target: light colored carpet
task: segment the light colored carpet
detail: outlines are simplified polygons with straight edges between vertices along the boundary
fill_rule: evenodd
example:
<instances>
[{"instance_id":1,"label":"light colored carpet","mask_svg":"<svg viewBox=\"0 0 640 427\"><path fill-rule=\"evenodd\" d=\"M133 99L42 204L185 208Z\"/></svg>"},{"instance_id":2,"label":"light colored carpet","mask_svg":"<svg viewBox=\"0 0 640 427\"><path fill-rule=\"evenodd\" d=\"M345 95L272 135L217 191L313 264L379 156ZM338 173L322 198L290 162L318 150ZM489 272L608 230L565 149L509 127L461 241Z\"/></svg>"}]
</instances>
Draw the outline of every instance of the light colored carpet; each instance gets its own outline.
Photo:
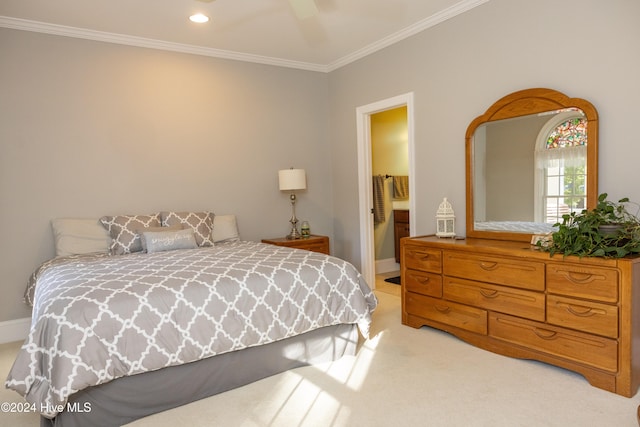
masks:
<instances>
[{"instance_id":1,"label":"light colored carpet","mask_svg":"<svg viewBox=\"0 0 640 427\"><path fill-rule=\"evenodd\" d=\"M368 426L438 426L454 427L482 426L637 427L636 409L640 400L640 394L629 399L592 387L580 375L541 363L508 358L475 348L445 333L427 328L415 329L400 325L400 297L377 290L381 305L375 313L371 339L363 343L357 355L314 367L306 367L283 373L225 393L131 423L128 427L165 426L287 426ZM32 414L17 415L1 413L0 426L37 427L37 418ZM5 377L18 346L14 344L0 346L0 375ZM0 393L0 402L19 399L19 395L3 389Z\"/></svg>"}]
</instances>

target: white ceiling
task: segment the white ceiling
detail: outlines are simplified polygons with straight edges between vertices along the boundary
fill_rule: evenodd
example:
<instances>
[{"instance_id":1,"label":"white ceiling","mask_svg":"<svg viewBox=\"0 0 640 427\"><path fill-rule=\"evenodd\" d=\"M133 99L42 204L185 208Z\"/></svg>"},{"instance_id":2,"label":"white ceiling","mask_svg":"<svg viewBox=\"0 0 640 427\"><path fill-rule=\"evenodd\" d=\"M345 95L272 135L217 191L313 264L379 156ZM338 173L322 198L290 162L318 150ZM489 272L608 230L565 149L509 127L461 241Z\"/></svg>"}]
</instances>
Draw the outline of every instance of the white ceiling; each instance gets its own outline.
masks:
<instances>
[{"instance_id":1,"label":"white ceiling","mask_svg":"<svg viewBox=\"0 0 640 427\"><path fill-rule=\"evenodd\" d=\"M290 2L309 0L0 0L0 27L20 29L132 45L163 49L319 71L331 71L378 50L484 3L490 0L315 0L317 14L304 19L298 18ZM212 18L207 24L193 24L187 17L196 12L201 12Z\"/></svg>"}]
</instances>

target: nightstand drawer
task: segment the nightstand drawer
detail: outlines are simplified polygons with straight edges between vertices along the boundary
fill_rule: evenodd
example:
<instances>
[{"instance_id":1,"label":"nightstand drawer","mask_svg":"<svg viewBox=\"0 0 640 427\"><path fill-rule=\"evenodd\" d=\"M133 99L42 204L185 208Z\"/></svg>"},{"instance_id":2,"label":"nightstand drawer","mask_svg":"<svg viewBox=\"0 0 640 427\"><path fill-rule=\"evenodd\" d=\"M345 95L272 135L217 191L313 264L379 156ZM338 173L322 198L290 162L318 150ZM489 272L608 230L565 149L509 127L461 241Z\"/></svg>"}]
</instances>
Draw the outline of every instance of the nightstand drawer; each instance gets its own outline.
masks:
<instances>
[{"instance_id":1,"label":"nightstand drawer","mask_svg":"<svg viewBox=\"0 0 640 427\"><path fill-rule=\"evenodd\" d=\"M263 239L262 243L272 244L275 245L307 250L322 253L329 255L330 253L329 238L326 236L312 235L308 238L294 239L279 238L269 239Z\"/></svg>"},{"instance_id":2,"label":"nightstand drawer","mask_svg":"<svg viewBox=\"0 0 640 427\"><path fill-rule=\"evenodd\" d=\"M308 244L304 245L298 246L298 248L320 253L329 254L329 247L328 242L309 242Z\"/></svg>"}]
</instances>

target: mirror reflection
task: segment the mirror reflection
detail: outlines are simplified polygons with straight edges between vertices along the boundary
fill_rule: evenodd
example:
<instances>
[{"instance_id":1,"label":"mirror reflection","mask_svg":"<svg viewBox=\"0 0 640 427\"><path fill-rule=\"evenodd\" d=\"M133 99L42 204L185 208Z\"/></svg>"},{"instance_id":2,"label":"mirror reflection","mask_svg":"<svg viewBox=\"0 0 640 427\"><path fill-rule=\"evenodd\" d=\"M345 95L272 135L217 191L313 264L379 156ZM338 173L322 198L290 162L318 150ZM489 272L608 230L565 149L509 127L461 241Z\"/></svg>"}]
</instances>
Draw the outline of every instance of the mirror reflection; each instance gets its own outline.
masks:
<instances>
[{"instance_id":1,"label":"mirror reflection","mask_svg":"<svg viewBox=\"0 0 640 427\"><path fill-rule=\"evenodd\" d=\"M553 225L561 221L564 214L594 207L597 202L598 125L597 112L591 103L583 99L569 97L553 89L536 88L515 92L499 99L469 125L466 135L467 194L467 237L529 241L532 234L542 234L554 231Z\"/></svg>"},{"instance_id":2,"label":"mirror reflection","mask_svg":"<svg viewBox=\"0 0 640 427\"><path fill-rule=\"evenodd\" d=\"M564 214L584 209L586 205L586 156L587 142L586 119L583 111L575 107L485 123L479 126L474 133L473 158L474 164L474 229L479 230L526 231L533 233L546 233L554 230L553 225L561 220Z\"/></svg>"}]
</instances>

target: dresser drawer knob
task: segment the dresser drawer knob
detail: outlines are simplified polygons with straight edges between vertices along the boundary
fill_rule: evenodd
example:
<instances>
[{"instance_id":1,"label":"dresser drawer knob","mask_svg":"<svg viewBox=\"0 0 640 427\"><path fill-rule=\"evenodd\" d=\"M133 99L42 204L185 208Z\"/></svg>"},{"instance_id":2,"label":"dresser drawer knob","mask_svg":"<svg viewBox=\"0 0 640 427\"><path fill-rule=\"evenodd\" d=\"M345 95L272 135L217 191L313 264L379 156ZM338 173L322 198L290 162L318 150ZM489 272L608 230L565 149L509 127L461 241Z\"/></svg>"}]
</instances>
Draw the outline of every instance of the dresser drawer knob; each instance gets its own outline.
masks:
<instances>
[{"instance_id":1,"label":"dresser drawer knob","mask_svg":"<svg viewBox=\"0 0 640 427\"><path fill-rule=\"evenodd\" d=\"M499 293L497 290L480 289L480 294L485 297L488 298L494 298L498 297Z\"/></svg>"},{"instance_id":2,"label":"dresser drawer knob","mask_svg":"<svg viewBox=\"0 0 640 427\"><path fill-rule=\"evenodd\" d=\"M573 315L580 317L590 317L594 316L598 314L606 314L601 310L599 310L588 307L576 306L566 304L565 308L567 312Z\"/></svg>"},{"instance_id":3,"label":"dresser drawer knob","mask_svg":"<svg viewBox=\"0 0 640 427\"><path fill-rule=\"evenodd\" d=\"M587 273L583 273L568 271L563 271L565 277L570 281L577 284L586 284L592 282L595 278L594 274Z\"/></svg>"},{"instance_id":4,"label":"dresser drawer knob","mask_svg":"<svg viewBox=\"0 0 640 427\"><path fill-rule=\"evenodd\" d=\"M534 333L539 337L543 339L548 340L554 338L557 334L557 332L552 331L538 328L534 328Z\"/></svg>"},{"instance_id":5,"label":"dresser drawer knob","mask_svg":"<svg viewBox=\"0 0 640 427\"><path fill-rule=\"evenodd\" d=\"M430 254L428 252L420 251L410 251L410 256L417 258L421 260L425 260L429 258Z\"/></svg>"},{"instance_id":6,"label":"dresser drawer knob","mask_svg":"<svg viewBox=\"0 0 640 427\"><path fill-rule=\"evenodd\" d=\"M430 280L431 279L427 276L417 276L416 278L419 283L425 285L423 284L427 284Z\"/></svg>"},{"instance_id":7,"label":"dresser drawer knob","mask_svg":"<svg viewBox=\"0 0 640 427\"><path fill-rule=\"evenodd\" d=\"M480 267L485 270L490 271L494 270L498 267L498 263L496 262L490 262L484 261L480 263Z\"/></svg>"},{"instance_id":8,"label":"dresser drawer knob","mask_svg":"<svg viewBox=\"0 0 640 427\"><path fill-rule=\"evenodd\" d=\"M434 305L434 308L438 311L442 313L447 313L451 310L450 307L444 307L436 305Z\"/></svg>"}]
</instances>

